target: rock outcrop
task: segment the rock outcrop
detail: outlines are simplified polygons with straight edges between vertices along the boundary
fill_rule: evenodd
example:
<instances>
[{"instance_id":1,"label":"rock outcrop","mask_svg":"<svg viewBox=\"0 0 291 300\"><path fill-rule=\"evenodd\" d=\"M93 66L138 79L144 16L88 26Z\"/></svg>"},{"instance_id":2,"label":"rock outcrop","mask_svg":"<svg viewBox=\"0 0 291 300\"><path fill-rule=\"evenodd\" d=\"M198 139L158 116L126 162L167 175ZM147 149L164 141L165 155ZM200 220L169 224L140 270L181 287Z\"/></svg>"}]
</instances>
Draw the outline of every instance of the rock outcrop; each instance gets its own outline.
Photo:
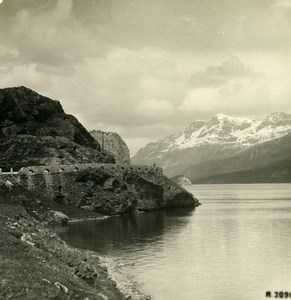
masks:
<instances>
[{"instance_id":1,"label":"rock outcrop","mask_svg":"<svg viewBox=\"0 0 291 300\"><path fill-rule=\"evenodd\" d=\"M102 137L103 133L95 131L94 138L78 121L75 117L65 114L60 103L42 96L31 90L24 87L0 89L0 167L7 169L11 167L17 168L30 166L30 175L21 173L18 181L14 179L15 184L19 183L25 186L30 190L35 190L49 196L54 193L54 199L59 203L82 207L88 207L93 211L112 215L126 213L138 210L142 211L174 207L195 207L200 203L187 191L166 177L156 168L137 166L124 166L129 163L129 150L121 138L116 133L104 133L104 138L105 152L99 141ZM45 168L41 173L34 172L34 166L46 166L55 164L55 166ZM62 165L76 166L70 170L60 169ZM94 169L90 163L98 163L101 169ZM55 195L54 187L60 189ZM119 164L115 164L115 157ZM104 166L99 163L108 163ZM53 173L54 168L59 170ZM82 168L77 167L82 164ZM87 166L84 170L83 166Z\"/></svg>"},{"instance_id":2,"label":"rock outcrop","mask_svg":"<svg viewBox=\"0 0 291 300\"><path fill-rule=\"evenodd\" d=\"M86 252L69 247L44 225L48 223L66 223L72 216L83 217L100 217L100 213L112 215L166 208L187 207L195 207L200 204L194 196L162 174L162 170L156 167L117 165L113 156L103 151L100 145L78 121L75 117L65 114L59 102L42 96L24 87L0 90L0 167L23 167L30 166L25 174L24 169L17 174L0 174L0 234L1 238L0 257L4 257L0 262L1 272L0 281L2 285L0 291L0 299L81 299L135 299L136 291L125 288L123 282L117 288L112 276L94 253ZM6 177L14 183L13 189L3 185ZM140 293L138 299L149 299ZM128 163L127 154L123 158L116 156ZM33 172L38 168L42 172ZM98 165L98 170L91 166ZM53 191L57 187L57 194Z\"/></svg>"},{"instance_id":3,"label":"rock outcrop","mask_svg":"<svg viewBox=\"0 0 291 300\"><path fill-rule=\"evenodd\" d=\"M161 174L153 172L149 172L145 174L134 171L117 172L112 170L98 170L88 169L82 171L63 174L67 177L63 181L71 188L67 189L64 186L64 194L71 205L88 208L93 211L110 215L123 214L138 211L145 211L168 208L189 207L197 207L200 203L194 196L179 185Z\"/></svg>"},{"instance_id":4,"label":"rock outcrop","mask_svg":"<svg viewBox=\"0 0 291 300\"><path fill-rule=\"evenodd\" d=\"M106 153L102 153L100 145L79 122L74 116L65 113L59 101L52 100L37 93L25 87L0 89L0 167L7 168L13 167L17 168L32 165L47 165L60 163L65 164L76 163L97 162L114 163L114 158Z\"/></svg>"},{"instance_id":5,"label":"rock outcrop","mask_svg":"<svg viewBox=\"0 0 291 300\"><path fill-rule=\"evenodd\" d=\"M56 223L65 224L69 221L69 217L63 213L59 211L49 211L49 214L48 214L50 218L51 223Z\"/></svg>"},{"instance_id":6,"label":"rock outcrop","mask_svg":"<svg viewBox=\"0 0 291 300\"><path fill-rule=\"evenodd\" d=\"M115 159L117 164L130 164L130 152L128 147L121 137L116 133L112 132L105 132L98 130L94 130L89 133L94 137L94 138L101 146L101 148L104 141L104 150L110 153Z\"/></svg>"}]
</instances>

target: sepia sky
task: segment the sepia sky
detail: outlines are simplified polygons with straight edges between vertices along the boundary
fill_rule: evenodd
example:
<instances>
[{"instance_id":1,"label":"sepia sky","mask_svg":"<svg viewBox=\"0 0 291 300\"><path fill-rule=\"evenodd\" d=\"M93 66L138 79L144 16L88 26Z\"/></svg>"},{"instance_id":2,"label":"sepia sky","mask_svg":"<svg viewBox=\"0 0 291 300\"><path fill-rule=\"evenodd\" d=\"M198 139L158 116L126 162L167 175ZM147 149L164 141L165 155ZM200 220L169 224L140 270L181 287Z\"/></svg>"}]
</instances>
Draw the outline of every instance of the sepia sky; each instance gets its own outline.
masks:
<instances>
[{"instance_id":1,"label":"sepia sky","mask_svg":"<svg viewBox=\"0 0 291 300\"><path fill-rule=\"evenodd\" d=\"M178 131L197 119L209 118L213 115L220 112L234 116L245 116L258 119L275 111L291 112L291 0L13 0L0 0L0 88L23 85L51 98L60 100L66 112L73 114L89 129L99 129L118 132L129 145L132 153L145 144Z\"/></svg>"}]
</instances>

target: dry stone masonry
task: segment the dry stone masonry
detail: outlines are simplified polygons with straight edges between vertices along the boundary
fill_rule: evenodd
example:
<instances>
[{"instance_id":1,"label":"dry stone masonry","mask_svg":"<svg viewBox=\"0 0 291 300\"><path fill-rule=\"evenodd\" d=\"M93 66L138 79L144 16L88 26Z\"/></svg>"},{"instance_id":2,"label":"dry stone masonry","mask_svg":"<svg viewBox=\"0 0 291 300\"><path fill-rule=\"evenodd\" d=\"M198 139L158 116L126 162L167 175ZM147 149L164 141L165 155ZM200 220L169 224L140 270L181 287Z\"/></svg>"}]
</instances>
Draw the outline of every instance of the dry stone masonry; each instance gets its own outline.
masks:
<instances>
[{"instance_id":1,"label":"dry stone masonry","mask_svg":"<svg viewBox=\"0 0 291 300\"><path fill-rule=\"evenodd\" d=\"M0 183L10 179L14 183L20 184L26 187L30 190L45 191L50 198L54 198L56 195L64 193L70 186L70 183L67 179L66 173L72 173L82 171L87 169L111 171L122 174L122 173L131 171L139 173L146 176L149 173L158 175L163 175L163 171L162 168L150 166L138 165L129 165L107 164L90 163L88 164L56 165L38 166L23 167L17 173L12 169L8 172L3 172L0 167Z\"/></svg>"}]
</instances>

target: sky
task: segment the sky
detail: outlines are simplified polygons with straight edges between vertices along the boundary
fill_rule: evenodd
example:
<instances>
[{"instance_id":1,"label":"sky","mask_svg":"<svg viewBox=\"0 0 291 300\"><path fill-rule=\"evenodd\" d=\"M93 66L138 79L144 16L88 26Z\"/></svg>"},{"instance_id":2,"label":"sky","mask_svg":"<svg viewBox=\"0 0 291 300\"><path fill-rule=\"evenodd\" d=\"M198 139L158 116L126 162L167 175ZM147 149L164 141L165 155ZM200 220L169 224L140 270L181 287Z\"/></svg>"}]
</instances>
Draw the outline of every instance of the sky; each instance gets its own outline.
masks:
<instances>
[{"instance_id":1,"label":"sky","mask_svg":"<svg viewBox=\"0 0 291 300\"><path fill-rule=\"evenodd\" d=\"M88 130L98 129L118 132L129 146L132 155L141 147L150 142L178 132L197 119L208 119L217 113L261 119L266 115L275 112L291 113L291 0L12 0L0 0L0 88L25 85L41 94L60 101L66 112L75 115Z\"/></svg>"}]
</instances>

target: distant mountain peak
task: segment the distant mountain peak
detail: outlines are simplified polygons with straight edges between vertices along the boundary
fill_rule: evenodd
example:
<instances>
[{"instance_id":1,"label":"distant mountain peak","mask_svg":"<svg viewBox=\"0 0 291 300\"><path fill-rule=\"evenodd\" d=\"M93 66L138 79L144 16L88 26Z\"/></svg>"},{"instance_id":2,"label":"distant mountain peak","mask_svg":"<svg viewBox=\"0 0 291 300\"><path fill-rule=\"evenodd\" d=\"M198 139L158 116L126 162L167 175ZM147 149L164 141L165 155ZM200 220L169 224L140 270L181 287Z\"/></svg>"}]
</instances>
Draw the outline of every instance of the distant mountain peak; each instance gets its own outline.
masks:
<instances>
[{"instance_id":1,"label":"distant mountain peak","mask_svg":"<svg viewBox=\"0 0 291 300\"><path fill-rule=\"evenodd\" d=\"M223 119L231 119L233 118L223 113L218 113L214 115L214 118Z\"/></svg>"},{"instance_id":2,"label":"distant mountain peak","mask_svg":"<svg viewBox=\"0 0 291 300\"><path fill-rule=\"evenodd\" d=\"M227 122L240 123L249 123L253 121L249 119L244 117L233 117L222 113L218 113L210 120L216 119L222 122Z\"/></svg>"},{"instance_id":3,"label":"distant mountain peak","mask_svg":"<svg viewBox=\"0 0 291 300\"><path fill-rule=\"evenodd\" d=\"M280 112L276 112L269 115L265 118L263 122L269 122L267 123L275 124L279 122L286 121L291 121L291 115L286 113Z\"/></svg>"},{"instance_id":4,"label":"distant mountain peak","mask_svg":"<svg viewBox=\"0 0 291 300\"><path fill-rule=\"evenodd\" d=\"M180 164L183 168L187 165L197 163L205 160L214 159L218 156L222 157L229 155L229 153L235 154L248 148L265 142L280 138L291 132L291 114L277 112L269 115L262 121L258 121L243 117L232 117L222 113L217 114L208 120L196 120L181 132L177 134L164 138L141 149L131 160L135 163L156 163L164 168L166 172L170 169L175 173L180 170L176 166Z\"/></svg>"},{"instance_id":5,"label":"distant mountain peak","mask_svg":"<svg viewBox=\"0 0 291 300\"><path fill-rule=\"evenodd\" d=\"M181 133L167 137L161 140L163 144L167 143L169 144L168 149L163 149L163 154L174 149L183 149L195 147L203 145L226 144L235 144L241 146L249 146L260 143L283 136L291 131L291 115L280 112L276 112L269 115L262 121L254 121L245 117L233 117L222 113L218 113L208 120L197 120L192 123ZM268 125L278 125L277 128L269 128ZM282 128L282 122L284 123ZM151 143L152 145L156 143Z\"/></svg>"}]
</instances>

